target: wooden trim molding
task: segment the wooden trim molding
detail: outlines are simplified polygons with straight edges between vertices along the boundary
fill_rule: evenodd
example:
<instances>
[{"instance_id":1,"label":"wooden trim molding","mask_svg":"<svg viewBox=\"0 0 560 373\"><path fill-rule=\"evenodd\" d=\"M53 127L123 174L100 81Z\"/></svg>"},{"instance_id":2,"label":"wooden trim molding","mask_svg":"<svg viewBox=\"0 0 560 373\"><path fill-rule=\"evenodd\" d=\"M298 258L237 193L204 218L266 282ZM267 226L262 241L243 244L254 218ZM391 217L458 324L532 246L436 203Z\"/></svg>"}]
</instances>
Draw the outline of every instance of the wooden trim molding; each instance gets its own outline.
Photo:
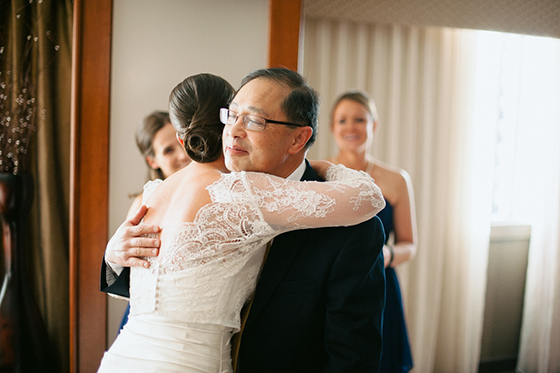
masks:
<instances>
[{"instance_id":1,"label":"wooden trim molding","mask_svg":"<svg viewBox=\"0 0 560 373\"><path fill-rule=\"evenodd\" d=\"M298 71L298 60L300 39L303 33L301 32L303 23L302 0L269 0L269 31L268 54L268 67L286 67L294 71Z\"/></svg>"},{"instance_id":2,"label":"wooden trim molding","mask_svg":"<svg viewBox=\"0 0 560 373\"><path fill-rule=\"evenodd\" d=\"M103 353L106 348L107 306L106 295L99 291L99 269L107 240L108 225L109 125L110 91L110 65L112 14L112 0L74 0L74 15L72 79L71 158L70 234L70 372L96 372Z\"/></svg>"}]
</instances>

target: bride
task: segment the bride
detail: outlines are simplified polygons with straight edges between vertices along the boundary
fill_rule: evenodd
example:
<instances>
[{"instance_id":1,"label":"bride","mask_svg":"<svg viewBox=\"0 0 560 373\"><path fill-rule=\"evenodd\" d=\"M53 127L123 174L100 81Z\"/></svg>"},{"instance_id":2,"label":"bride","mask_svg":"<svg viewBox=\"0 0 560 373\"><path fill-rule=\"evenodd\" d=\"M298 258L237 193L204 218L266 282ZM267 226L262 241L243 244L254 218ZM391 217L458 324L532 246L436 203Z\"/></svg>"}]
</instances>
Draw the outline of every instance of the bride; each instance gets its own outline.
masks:
<instances>
[{"instance_id":1,"label":"bride","mask_svg":"<svg viewBox=\"0 0 560 373\"><path fill-rule=\"evenodd\" d=\"M279 234L297 229L358 224L371 218L385 206L382 194L369 175L323 161L310 162L314 169L327 182L305 182L293 181L258 172L228 172L224 164L221 141L223 124L234 125L251 117L240 118L226 108L235 91L226 80L210 74L199 74L187 78L172 91L170 98L170 116L179 138L193 162L164 181L149 182L144 188L143 203L149 208L143 222L161 226L161 247L159 256L148 258L150 267L132 267L130 282L130 319L102 360L98 372L231 372L230 337L240 330L240 310L254 290L264 255L266 243Z\"/></svg>"}]
</instances>

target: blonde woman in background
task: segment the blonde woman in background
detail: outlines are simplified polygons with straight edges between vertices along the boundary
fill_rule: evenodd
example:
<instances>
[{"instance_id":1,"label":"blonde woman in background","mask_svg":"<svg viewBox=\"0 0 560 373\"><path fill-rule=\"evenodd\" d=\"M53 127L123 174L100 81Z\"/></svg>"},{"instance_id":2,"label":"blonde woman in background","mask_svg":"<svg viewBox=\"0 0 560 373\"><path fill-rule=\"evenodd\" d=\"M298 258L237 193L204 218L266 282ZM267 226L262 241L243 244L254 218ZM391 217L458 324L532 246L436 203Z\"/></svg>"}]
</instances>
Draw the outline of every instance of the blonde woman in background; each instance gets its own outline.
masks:
<instances>
[{"instance_id":1,"label":"blonde woman in background","mask_svg":"<svg viewBox=\"0 0 560 373\"><path fill-rule=\"evenodd\" d=\"M394 268L412 258L416 251L416 224L413 191L410 178L406 171L379 161L371 156L369 152L374 135L379 126L379 122L375 105L365 92L357 91L351 91L341 94L334 103L331 118L331 130L340 152L330 161L353 169L365 171L372 176L381 189L386 202L386 207L378 215L384 225L386 240L383 250L386 270L386 301L383 325L383 351L380 372L408 372L413 365L398 278ZM392 233L394 236L393 243L388 243Z\"/></svg>"}]
</instances>

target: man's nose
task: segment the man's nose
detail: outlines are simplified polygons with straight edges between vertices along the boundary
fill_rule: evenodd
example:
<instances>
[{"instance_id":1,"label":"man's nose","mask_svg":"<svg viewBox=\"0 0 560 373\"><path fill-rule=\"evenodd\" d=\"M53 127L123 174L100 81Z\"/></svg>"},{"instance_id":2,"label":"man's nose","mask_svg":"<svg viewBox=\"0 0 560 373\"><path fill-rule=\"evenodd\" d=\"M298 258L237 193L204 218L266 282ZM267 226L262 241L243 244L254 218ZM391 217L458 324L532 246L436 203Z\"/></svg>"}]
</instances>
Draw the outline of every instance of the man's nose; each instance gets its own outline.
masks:
<instances>
[{"instance_id":1,"label":"man's nose","mask_svg":"<svg viewBox=\"0 0 560 373\"><path fill-rule=\"evenodd\" d=\"M243 120L241 116L238 116L234 124L226 126L227 130L227 134L232 137L243 137L246 135L246 131L243 125Z\"/></svg>"}]
</instances>

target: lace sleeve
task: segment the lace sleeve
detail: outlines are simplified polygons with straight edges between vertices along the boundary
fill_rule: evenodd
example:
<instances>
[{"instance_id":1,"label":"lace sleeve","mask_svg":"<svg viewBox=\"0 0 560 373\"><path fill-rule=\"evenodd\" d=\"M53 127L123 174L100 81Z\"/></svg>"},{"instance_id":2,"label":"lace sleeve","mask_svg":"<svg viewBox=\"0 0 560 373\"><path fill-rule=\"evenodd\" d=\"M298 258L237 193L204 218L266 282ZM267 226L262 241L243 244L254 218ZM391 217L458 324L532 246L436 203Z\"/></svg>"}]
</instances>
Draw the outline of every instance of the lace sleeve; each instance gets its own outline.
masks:
<instances>
[{"instance_id":1,"label":"lace sleeve","mask_svg":"<svg viewBox=\"0 0 560 373\"><path fill-rule=\"evenodd\" d=\"M369 174L349 169L341 165L333 165L327 171L327 182L308 182L292 181L261 173L248 172L243 174L246 185L261 213L264 220L276 230L282 231L312 227L345 226L358 224L371 218L384 208L385 204L381 191Z\"/></svg>"}]
</instances>

